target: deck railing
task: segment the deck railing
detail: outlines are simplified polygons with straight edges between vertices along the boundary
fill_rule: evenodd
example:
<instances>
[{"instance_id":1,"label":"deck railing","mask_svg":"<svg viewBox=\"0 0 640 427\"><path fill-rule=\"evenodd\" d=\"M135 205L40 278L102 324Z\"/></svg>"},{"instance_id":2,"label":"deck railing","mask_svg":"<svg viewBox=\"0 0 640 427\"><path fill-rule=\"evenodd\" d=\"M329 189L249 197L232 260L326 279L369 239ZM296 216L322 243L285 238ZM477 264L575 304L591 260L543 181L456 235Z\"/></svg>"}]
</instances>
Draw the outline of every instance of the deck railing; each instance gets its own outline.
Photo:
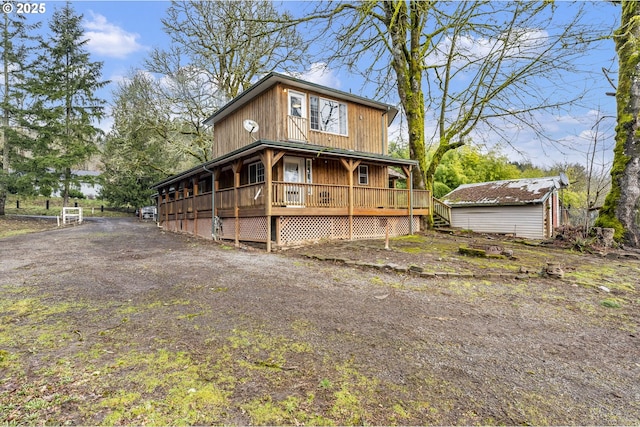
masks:
<instances>
[{"instance_id":1,"label":"deck railing","mask_svg":"<svg viewBox=\"0 0 640 427\"><path fill-rule=\"evenodd\" d=\"M264 183L252 184L238 187L238 208L245 208L263 206L265 205ZM231 209L235 207L235 192L234 188L226 188L228 189L217 190L215 197L215 205L217 209Z\"/></svg>"},{"instance_id":2,"label":"deck railing","mask_svg":"<svg viewBox=\"0 0 640 427\"><path fill-rule=\"evenodd\" d=\"M203 211L211 211L212 206L211 201L212 196L211 192L209 192L204 194L198 195L195 197L194 206L196 210L200 212Z\"/></svg>"},{"instance_id":3,"label":"deck railing","mask_svg":"<svg viewBox=\"0 0 640 427\"><path fill-rule=\"evenodd\" d=\"M438 216L448 223L452 222L451 221L451 208L447 205L438 199L433 198L433 211L434 215Z\"/></svg>"},{"instance_id":4,"label":"deck railing","mask_svg":"<svg viewBox=\"0 0 640 427\"><path fill-rule=\"evenodd\" d=\"M281 182L272 182L272 207L339 208L347 208L349 204L349 187L344 185L312 184ZM354 208L408 209L409 205L409 191L404 189L353 187ZM237 191L239 208L253 208L264 207L266 199L266 183L260 183L241 186L236 189L228 188L215 191L215 208L220 209L233 209L236 205L235 200ZM161 203L161 214L189 213L195 210L199 211L211 211L211 192L203 194L175 201L170 201L167 205L163 199ZM412 206L417 209L424 209L431 207L430 192L422 190L413 190Z\"/></svg>"},{"instance_id":5,"label":"deck railing","mask_svg":"<svg viewBox=\"0 0 640 427\"><path fill-rule=\"evenodd\" d=\"M349 206L349 187L344 185L310 184L273 182L273 206L327 207L332 208ZM407 209L409 205L409 190L384 188L354 187L354 208L376 208ZM413 190L413 208L430 208L430 192L421 190Z\"/></svg>"},{"instance_id":6,"label":"deck railing","mask_svg":"<svg viewBox=\"0 0 640 427\"><path fill-rule=\"evenodd\" d=\"M310 207L333 208L348 207L349 203L349 187L341 185L313 184L292 183L282 182L274 182L272 185L273 191L272 206L289 206Z\"/></svg>"},{"instance_id":7,"label":"deck railing","mask_svg":"<svg viewBox=\"0 0 640 427\"><path fill-rule=\"evenodd\" d=\"M307 119L302 117L288 115L288 136L289 140L298 141L308 141L307 135L308 125Z\"/></svg>"}]
</instances>

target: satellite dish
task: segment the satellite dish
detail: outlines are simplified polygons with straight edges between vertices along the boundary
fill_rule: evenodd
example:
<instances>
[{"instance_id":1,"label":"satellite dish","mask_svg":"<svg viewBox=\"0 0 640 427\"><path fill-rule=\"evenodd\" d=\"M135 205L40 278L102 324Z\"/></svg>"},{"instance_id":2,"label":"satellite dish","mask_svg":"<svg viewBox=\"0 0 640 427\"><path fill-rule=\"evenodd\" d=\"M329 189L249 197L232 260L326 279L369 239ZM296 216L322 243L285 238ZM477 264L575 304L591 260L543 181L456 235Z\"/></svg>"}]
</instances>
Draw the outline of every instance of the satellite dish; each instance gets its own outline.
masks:
<instances>
[{"instance_id":1,"label":"satellite dish","mask_svg":"<svg viewBox=\"0 0 640 427\"><path fill-rule=\"evenodd\" d=\"M258 123L250 119L246 119L243 123L244 128L251 134L258 131L259 127Z\"/></svg>"},{"instance_id":2,"label":"satellite dish","mask_svg":"<svg viewBox=\"0 0 640 427\"><path fill-rule=\"evenodd\" d=\"M561 187L567 187L569 184L569 180L565 173L560 172L559 176Z\"/></svg>"}]
</instances>

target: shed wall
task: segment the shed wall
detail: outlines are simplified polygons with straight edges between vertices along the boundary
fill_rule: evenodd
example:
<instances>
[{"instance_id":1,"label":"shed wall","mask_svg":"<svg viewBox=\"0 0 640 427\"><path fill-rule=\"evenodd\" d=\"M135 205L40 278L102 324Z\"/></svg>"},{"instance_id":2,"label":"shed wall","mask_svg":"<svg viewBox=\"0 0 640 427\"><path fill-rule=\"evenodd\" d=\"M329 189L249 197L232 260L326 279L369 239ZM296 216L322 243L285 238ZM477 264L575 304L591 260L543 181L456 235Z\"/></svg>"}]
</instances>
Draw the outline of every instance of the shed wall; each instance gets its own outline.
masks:
<instances>
[{"instance_id":1,"label":"shed wall","mask_svg":"<svg viewBox=\"0 0 640 427\"><path fill-rule=\"evenodd\" d=\"M534 204L536 205L512 206L472 207L452 207L451 212L451 223L452 227L468 229L478 232L513 234L520 237L539 239L545 238L544 231L543 204Z\"/></svg>"}]
</instances>

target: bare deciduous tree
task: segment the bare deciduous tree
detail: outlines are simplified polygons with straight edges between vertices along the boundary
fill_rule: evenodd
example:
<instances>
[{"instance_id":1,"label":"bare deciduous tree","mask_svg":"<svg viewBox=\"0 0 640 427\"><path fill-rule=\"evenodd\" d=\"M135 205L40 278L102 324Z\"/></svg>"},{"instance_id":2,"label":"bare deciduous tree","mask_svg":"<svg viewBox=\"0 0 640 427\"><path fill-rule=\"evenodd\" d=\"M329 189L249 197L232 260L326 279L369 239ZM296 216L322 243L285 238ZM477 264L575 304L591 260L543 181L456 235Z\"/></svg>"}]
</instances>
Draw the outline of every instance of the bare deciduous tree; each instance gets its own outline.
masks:
<instances>
[{"instance_id":1,"label":"bare deciduous tree","mask_svg":"<svg viewBox=\"0 0 640 427\"><path fill-rule=\"evenodd\" d=\"M171 119L163 123L171 126L157 131L172 134L167 142L191 157L194 164L211 160L213 140L211 132L203 127L203 121L229 100L235 97L250 85L255 78L274 69L285 71L291 67L297 69L304 60L304 43L295 28L282 28L273 22L287 21L291 18L285 13L279 13L272 1L251 1L245 0L217 2L188 0L184 1L173 1L163 21L164 29L171 39L171 44L167 49L154 49L145 63L146 70L158 76L159 81L154 90L159 103L167 107Z\"/></svg>"},{"instance_id":2,"label":"bare deciduous tree","mask_svg":"<svg viewBox=\"0 0 640 427\"><path fill-rule=\"evenodd\" d=\"M102 155L103 168L102 197L117 206L141 206L148 204L151 193L150 185L175 172L181 165L181 160L185 158L184 149L180 148L171 132L170 114L165 105L159 103L155 90L156 82L148 73L136 72L119 84L113 95L113 113L114 123L112 129L106 137Z\"/></svg>"},{"instance_id":3,"label":"bare deciduous tree","mask_svg":"<svg viewBox=\"0 0 640 427\"><path fill-rule=\"evenodd\" d=\"M415 1L367 1L354 3L324 3L313 13L301 20L306 22L315 20L328 30L316 40L327 40L327 61L346 65L351 71L358 71L377 86L379 95L384 96L394 86L407 119L411 157L419 162L420 169L414 176L414 182L424 188L431 188L436 169L444 154L465 144L481 126L497 140L512 142L504 125L509 123L530 128L540 135L545 135L544 125L537 120L536 113L542 110L558 109L579 100L567 86L581 89L575 79L567 79L568 73L577 71L575 62L604 29L598 29L582 24L584 4L573 4L571 18L557 12L557 6L550 2L502 2L480 1L455 2ZM427 144L434 146L433 156L427 158ZM425 132L425 123L432 125L433 133L429 135Z\"/></svg>"},{"instance_id":4,"label":"bare deciduous tree","mask_svg":"<svg viewBox=\"0 0 640 427\"><path fill-rule=\"evenodd\" d=\"M170 35L173 46L179 46L183 54L188 58L189 64L200 69L210 77L210 83L221 90L227 98L232 99L249 86L255 77L275 69L286 71L303 63L305 50L302 38L293 27L283 28L273 22L285 22L291 19L289 15L278 11L274 2L262 0L258 1L246 0L217 2L188 0L190 1L173 1L163 22L166 33Z\"/></svg>"}]
</instances>

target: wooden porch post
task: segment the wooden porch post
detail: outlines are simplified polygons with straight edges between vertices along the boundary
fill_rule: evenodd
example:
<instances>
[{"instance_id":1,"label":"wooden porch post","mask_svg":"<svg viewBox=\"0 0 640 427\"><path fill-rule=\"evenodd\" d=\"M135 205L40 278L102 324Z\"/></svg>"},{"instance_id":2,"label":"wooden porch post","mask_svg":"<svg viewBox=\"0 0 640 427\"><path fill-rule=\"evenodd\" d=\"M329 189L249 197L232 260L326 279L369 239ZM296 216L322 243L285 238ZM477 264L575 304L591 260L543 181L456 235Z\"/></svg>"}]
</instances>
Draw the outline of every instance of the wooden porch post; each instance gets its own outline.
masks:
<instances>
[{"instance_id":1,"label":"wooden porch post","mask_svg":"<svg viewBox=\"0 0 640 427\"><path fill-rule=\"evenodd\" d=\"M186 223L188 207L187 199L188 193L188 181L184 180L183 179L182 203L182 218L185 223Z\"/></svg>"},{"instance_id":2,"label":"wooden porch post","mask_svg":"<svg viewBox=\"0 0 640 427\"><path fill-rule=\"evenodd\" d=\"M198 193L198 182L197 178L194 182L192 200L192 207L194 215L194 236L198 235L197 231L198 221L198 209L196 203L196 196Z\"/></svg>"},{"instance_id":3,"label":"wooden porch post","mask_svg":"<svg viewBox=\"0 0 640 427\"><path fill-rule=\"evenodd\" d=\"M169 189L167 186L165 189L165 227L168 227L168 222L169 204Z\"/></svg>"},{"instance_id":4,"label":"wooden porch post","mask_svg":"<svg viewBox=\"0 0 640 427\"><path fill-rule=\"evenodd\" d=\"M409 220L409 232L412 236L414 234L413 225L413 187L412 170L412 166L407 167L403 165L402 169L408 178L408 198Z\"/></svg>"},{"instance_id":5,"label":"wooden porch post","mask_svg":"<svg viewBox=\"0 0 640 427\"><path fill-rule=\"evenodd\" d=\"M214 173L213 176L212 200L212 205L213 209L212 212L212 216L217 216L218 210L217 204L215 202L215 198L216 194L219 190L219 173L217 174ZM213 222L213 217L212 220Z\"/></svg>"},{"instance_id":6,"label":"wooden porch post","mask_svg":"<svg viewBox=\"0 0 640 427\"><path fill-rule=\"evenodd\" d=\"M239 216L239 200L240 172L242 168L242 159L233 164L232 168L234 173L234 205L235 227L235 246L239 248L239 235L240 231Z\"/></svg>"},{"instance_id":7,"label":"wooden porch post","mask_svg":"<svg viewBox=\"0 0 640 427\"><path fill-rule=\"evenodd\" d=\"M272 176L272 163L273 153L271 149L267 149L261 159L265 169L265 211L267 224L266 225L266 251L271 253L271 242L272 227L271 223L272 215L272 191L273 193L272 184L273 179Z\"/></svg>"},{"instance_id":8,"label":"wooden porch post","mask_svg":"<svg viewBox=\"0 0 640 427\"><path fill-rule=\"evenodd\" d=\"M355 202L354 197L354 179L353 177L355 169L360 165L361 161L359 160L354 162L354 159L345 160L341 158L340 160L343 165L348 171L349 187L349 204L348 211L349 233L349 239L353 241L353 224L354 206Z\"/></svg>"},{"instance_id":9,"label":"wooden porch post","mask_svg":"<svg viewBox=\"0 0 640 427\"><path fill-rule=\"evenodd\" d=\"M272 213L272 208L274 196L273 193L273 182L274 178L273 173L273 167L285 156L285 151L279 151L275 152L271 151L272 155L270 162L270 166L268 169L270 176L270 183L268 187L269 195L269 215L273 214ZM275 230L276 238L276 243L278 246L281 242L279 233L280 223L276 221L276 232ZM272 231L270 231L269 239L271 239L271 235ZM269 222L269 227L271 227L271 219ZM281 178L276 177L276 181Z\"/></svg>"}]
</instances>

